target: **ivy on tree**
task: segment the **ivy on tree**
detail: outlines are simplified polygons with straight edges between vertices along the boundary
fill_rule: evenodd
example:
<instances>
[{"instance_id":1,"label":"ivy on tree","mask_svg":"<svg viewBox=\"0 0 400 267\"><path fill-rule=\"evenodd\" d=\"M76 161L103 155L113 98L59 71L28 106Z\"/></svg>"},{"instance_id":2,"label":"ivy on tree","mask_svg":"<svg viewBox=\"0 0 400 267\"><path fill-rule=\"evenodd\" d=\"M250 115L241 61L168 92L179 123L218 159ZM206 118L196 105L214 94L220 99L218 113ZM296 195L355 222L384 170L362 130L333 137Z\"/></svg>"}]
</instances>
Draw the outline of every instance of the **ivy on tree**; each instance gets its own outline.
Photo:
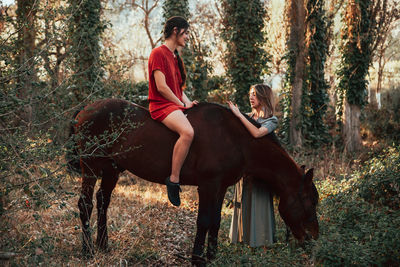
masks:
<instances>
[{"instance_id":1,"label":"ivy on tree","mask_svg":"<svg viewBox=\"0 0 400 267\"><path fill-rule=\"evenodd\" d=\"M70 5L72 17L69 27L69 32L72 45L72 51L74 58L73 70L74 72L74 94L78 101L81 101L87 97L92 96L96 97L96 92L99 92L103 86L102 82L103 74L102 63L100 57L101 50L100 43L101 34L105 31L106 25L100 20L101 8L101 0L70 0Z\"/></svg>"},{"instance_id":2,"label":"ivy on tree","mask_svg":"<svg viewBox=\"0 0 400 267\"><path fill-rule=\"evenodd\" d=\"M235 89L234 101L242 108L249 109L248 93L250 86L262 82L261 77L263 70L266 70L266 64L268 60L267 53L261 48L265 42L264 33L263 33L265 12L262 1L253 1L223 0L223 22L224 28L222 33L222 37L227 45L227 50L225 59L227 67L227 74L230 79L232 85Z\"/></svg>"}]
</instances>

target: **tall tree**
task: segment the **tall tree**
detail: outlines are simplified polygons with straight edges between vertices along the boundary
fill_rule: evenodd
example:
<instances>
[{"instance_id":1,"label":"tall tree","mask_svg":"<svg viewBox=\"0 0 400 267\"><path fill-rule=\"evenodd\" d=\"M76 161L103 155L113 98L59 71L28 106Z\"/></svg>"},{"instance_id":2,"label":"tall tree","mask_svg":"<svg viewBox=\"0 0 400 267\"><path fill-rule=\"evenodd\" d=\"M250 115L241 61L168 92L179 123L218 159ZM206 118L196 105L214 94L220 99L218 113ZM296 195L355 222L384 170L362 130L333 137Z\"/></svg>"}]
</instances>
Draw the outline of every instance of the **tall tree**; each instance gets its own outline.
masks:
<instances>
[{"instance_id":1,"label":"tall tree","mask_svg":"<svg viewBox=\"0 0 400 267\"><path fill-rule=\"evenodd\" d=\"M35 96L34 88L34 84L37 80L37 73L35 65L35 51L36 29L36 15L38 6L38 2L33 0L18 0L17 3L17 12L16 10L18 32L17 45L17 62L18 66L17 73L17 85L19 93L19 97L25 101L24 108L21 115L23 120L28 125L32 122L32 118L34 113L32 100Z\"/></svg>"},{"instance_id":2,"label":"tall tree","mask_svg":"<svg viewBox=\"0 0 400 267\"><path fill-rule=\"evenodd\" d=\"M327 127L324 121L325 116L329 99L327 89L329 87L325 79L325 66L326 56L328 52L326 19L324 7L324 0L308 0L306 6L307 13L306 24L306 34L305 47L306 65L302 96L302 134L306 142L311 146L318 147L323 143L327 142L329 136Z\"/></svg>"},{"instance_id":3,"label":"tall tree","mask_svg":"<svg viewBox=\"0 0 400 267\"><path fill-rule=\"evenodd\" d=\"M72 17L70 21L70 32L72 48L71 48L74 58L74 78L75 88L74 93L78 101L82 101L92 95L96 95L102 87L102 78L103 72L100 57L101 48L100 47L100 37L106 26L100 21L101 5L100 0L70 0L70 5Z\"/></svg>"},{"instance_id":4,"label":"tall tree","mask_svg":"<svg viewBox=\"0 0 400 267\"><path fill-rule=\"evenodd\" d=\"M339 90L340 100L339 104L343 104L343 127L342 132L345 144L345 150L348 152L353 152L359 149L361 145L360 128L360 122L361 108L366 104L367 98L367 82L366 77L372 58L372 38L374 23L373 18L371 18L372 4L372 0L349 0L346 4L343 19L344 26L342 32L342 42L340 50L342 55L340 67L338 73L340 80L338 88Z\"/></svg>"},{"instance_id":5,"label":"tall tree","mask_svg":"<svg viewBox=\"0 0 400 267\"><path fill-rule=\"evenodd\" d=\"M112 6L108 9L108 13L113 13L118 16L119 16L122 10L130 9L133 12L129 12L124 16L130 16L134 15L140 18L140 20L135 20L134 24L130 25L130 29L143 29L149 42L143 42L142 38L137 38L138 42L134 42L131 47L134 46L134 49L127 49L124 51L120 51L122 55L119 55L119 61L126 61L125 68L130 69L135 65L140 63L145 79L148 80L147 65L148 57L150 54L149 48L153 49L161 42L162 38L158 23L160 23L160 19L157 15L160 10L160 0L141 0L137 1L127 0L114 0L110 1L106 0L101 0ZM132 80L136 80L133 71L131 75ZM142 14L138 16L137 11L138 11ZM136 32L135 34L141 34ZM129 38L128 36L123 38Z\"/></svg>"},{"instance_id":6,"label":"tall tree","mask_svg":"<svg viewBox=\"0 0 400 267\"><path fill-rule=\"evenodd\" d=\"M301 104L303 83L305 72L305 21L306 13L304 0L292 0L287 3L287 13L289 25L288 48L288 52L286 56L288 63L288 65L285 88L283 92L284 95L282 101L283 111L282 132L285 137L286 141L290 143L293 147L299 147L302 145L301 122Z\"/></svg>"},{"instance_id":7,"label":"tall tree","mask_svg":"<svg viewBox=\"0 0 400 267\"><path fill-rule=\"evenodd\" d=\"M167 19L173 16L181 16L187 19L189 19L191 16L189 9L189 5L188 0L166 0L163 5L163 17L165 20L163 24L164 24Z\"/></svg>"},{"instance_id":8,"label":"tall tree","mask_svg":"<svg viewBox=\"0 0 400 267\"><path fill-rule=\"evenodd\" d=\"M345 1L346 0L330 0L327 9L327 33L326 38L328 47L328 55L326 65L325 65L329 87L328 91L330 100L329 101L329 107L333 113L335 109L337 101L336 78L336 71L337 63L340 57L338 46L339 38L338 39L339 34L335 28L335 19L340 12Z\"/></svg>"},{"instance_id":9,"label":"tall tree","mask_svg":"<svg viewBox=\"0 0 400 267\"><path fill-rule=\"evenodd\" d=\"M227 50L225 59L227 67L227 74L233 86L236 91L234 97L237 104L243 108L249 108L248 99L248 92L251 85L256 83L260 83L262 71L266 68L267 56L266 52L261 48L265 41L263 32L265 12L262 2L257 0L251 1L229 0L224 0L222 5L223 9L223 23L224 27L222 36L227 45Z\"/></svg>"},{"instance_id":10,"label":"tall tree","mask_svg":"<svg viewBox=\"0 0 400 267\"><path fill-rule=\"evenodd\" d=\"M142 22L145 31L150 43L152 49L156 47L159 42L161 41L161 37L157 38L152 32L151 29L152 24L151 21L151 17L154 13L159 5L160 1L158 0L151 1L147 0L136 1L128 0L124 0L124 1L119 7L120 10L127 8L138 9L142 12L144 16L141 22Z\"/></svg>"}]
</instances>

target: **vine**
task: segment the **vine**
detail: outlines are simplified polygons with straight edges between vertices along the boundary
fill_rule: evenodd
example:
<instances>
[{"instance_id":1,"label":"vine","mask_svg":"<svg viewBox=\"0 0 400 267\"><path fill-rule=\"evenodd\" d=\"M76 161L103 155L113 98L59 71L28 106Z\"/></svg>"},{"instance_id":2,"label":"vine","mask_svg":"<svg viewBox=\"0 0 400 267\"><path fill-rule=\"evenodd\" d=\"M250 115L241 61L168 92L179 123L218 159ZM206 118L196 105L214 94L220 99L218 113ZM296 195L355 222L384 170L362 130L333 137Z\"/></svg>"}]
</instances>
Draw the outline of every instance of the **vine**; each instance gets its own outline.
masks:
<instances>
[{"instance_id":1,"label":"vine","mask_svg":"<svg viewBox=\"0 0 400 267\"><path fill-rule=\"evenodd\" d=\"M103 86L102 82L104 73L102 67L103 63L100 58L101 49L100 44L101 35L106 28L106 24L100 20L101 6L101 0L70 0L70 8L75 12L71 12L72 16L69 27L69 33L72 45L73 51L72 51L74 59L73 69L75 73L73 78L74 80L74 94L78 101L88 98L86 97L96 96Z\"/></svg>"},{"instance_id":2,"label":"vine","mask_svg":"<svg viewBox=\"0 0 400 267\"><path fill-rule=\"evenodd\" d=\"M263 30L264 24L265 11L261 1L252 1L224 0L222 5L223 7L223 22L224 28L222 32L222 37L227 45L227 50L225 59L227 67L227 74L233 87L236 91L234 97L234 101L242 108L249 109L248 98L248 92L251 85L262 82L260 77L262 73L266 68L266 64L268 60L267 53L261 48L265 41Z\"/></svg>"},{"instance_id":3,"label":"vine","mask_svg":"<svg viewBox=\"0 0 400 267\"><path fill-rule=\"evenodd\" d=\"M328 92L327 94L328 85L325 79L325 70L324 66L328 49L326 41L326 36L327 30L324 6L324 1L310 0L306 2L307 15L305 23L306 23L305 58L305 66L302 87L300 117L300 124L303 143L308 146L319 147L321 144L329 141L329 135L327 127L323 120L326 113L328 100ZM290 126L292 117L296 115L291 111L292 101L292 89L296 73L295 72L297 49L295 45L288 43L289 50L284 57L287 63L287 69L284 88L281 93L281 98L280 103L283 114L280 133L283 142L290 144ZM288 38L289 43L292 38Z\"/></svg>"},{"instance_id":4,"label":"vine","mask_svg":"<svg viewBox=\"0 0 400 267\"><path fill-rule=\"evenodd\" d=\"M324 7L324 1L316 0L309 0L307 3L308 18L307 16L306 60L307 64L304 78L302 98L302 133L304 138L305 144L315 147L319 147L320 145L329 141L329 135L327 126L324 121L325 116L329 99L327 91L328 85L325 79L325 69L324 67L328 50L326 36L327 32L326 19Z\"/></svg>"},{"instance_id":5,"label":"vine","mask_svg":"<svg viewBox=\"0 0 400 267\"><path fill-rule=\"evenodd\" d=\"M342 106L337 106L339 115L343 115L343 100L346 99L349 104L363 107L367 102L367 81L366 77L372 58L372 53L371 49L372 37L370 33L370 29L372 22L369 13L372 4L371 0L360 1L360 0L349 1L346 7L346 11L342 16L344 27L342 31L342 40L340 49L342 56L338 73L340 81L337 89L338 94L343 99L337 103Z\"/></svg>"},{"instance_id":6,"label":"vine","mask_svg":"<svg viewBox=\"0 0 400 267\"><path fill-rule=\"evenodd\" d=\"M282 109L282 120L279 133L283 143L288 144L290 143L290 122L292 114L291 110L292 100L292 92L291 88L293 83L294 77L294 69L296 62L296 54L294 50L288 50L288 51L283 58L287 63L287 69L283 87L281 91L280 100L280 105Z\"/></svg>"}]
</instances>

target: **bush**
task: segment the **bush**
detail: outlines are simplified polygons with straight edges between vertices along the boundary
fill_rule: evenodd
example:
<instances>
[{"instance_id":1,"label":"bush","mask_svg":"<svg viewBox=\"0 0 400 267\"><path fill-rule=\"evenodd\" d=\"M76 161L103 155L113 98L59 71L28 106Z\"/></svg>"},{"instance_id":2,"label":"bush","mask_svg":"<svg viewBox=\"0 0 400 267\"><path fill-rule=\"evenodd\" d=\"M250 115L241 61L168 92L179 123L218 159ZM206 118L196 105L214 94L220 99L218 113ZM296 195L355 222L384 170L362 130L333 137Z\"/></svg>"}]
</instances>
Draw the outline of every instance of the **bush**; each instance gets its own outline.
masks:
<instances>
[{"instance_id":1,"label":"bush","mask_svg":"<svg viewBox=\"0 0 400 267\"><path fill-rule=\"evenodd\" d=\"M371 159L361 171L354 174L348 179L343 180L339 185L338 194L328 196L321 204L323 211L320 221L322 235L316 244L316 261L326 266L346 266L350 265L365 266L377 265L378 266L399 264L400 254L400 231L400 212L399 208L400 194L399 186L400 180L399 164L400 160L400 147L390 148L380 156Z\"/></svg>"},{"instance_id":2,"label":"bush","mask_svg":"<svg viewBox=\"0 0 400 267\"><path fill-rule=\"evenodd\" d=\"M106 84L107 89L105 95L102 96L105 98L114 97L124 99L138 104L147 108L148 106L148 81L132 82L128 80L123 81L119 81L113 80Z\"/></svg>"},{"instance_id":3,"label":"bush","mask_svg":"<svg viewBox=\"0 0 400 267\"><path fill-rule=\"evenodd\" d=\"M366 107L361 120L364 127L366 129L377 139L386 139L389 143L394 142L399 144L400 140L400 112L399 114L400 106L400 88L382 93L382 104L383 104L381 109L377 109L370 105Z\"/></svg>"},{"instance_id":4,"label":"bush","mask_svg":"<svg viewBox=\"0 0 400 267\"><path fill-rule=\"evenodd\" d=\"M380 206L386 206L391 209L400 210L400 204L400 147L396 148L390 148L385 151L383 155L373 158L369 161L366 169L362 172L362 176L355 184L358 192L358 196L375 205Z\"/></svg>"},{"instance_id":5,"label":"bush","mask_svg":"<svg viewBox=\"0 0 400 267\"><path fill-rule=\"evenodd\" d=\"M338 196L329 198L323 204L325 209L323 219L321 223L322 234L316 246L316 261L320 263L324 266L348 266L353 265L360 266L383 265L399 263L400 249L400 233L398 230L400 226L400 211L391 211L387 208L380 208L359 198L355 198L351 195L347 194L339 194Z\"/></svg>"},{"instance_id":6,"label":"bush","mask_svg":"<svg viewBox=\"0 0 400 267\"><path fill-rule=\"evenodd\" d=\"M225 104L229 99L230 95L234 94L233 93L232 89L226 87L227 82L226 77L222 76L213 76L209 78L207 86L208 86L208 94L207 101L212 102L223 104Z\"/></svg>"}]
</instances>

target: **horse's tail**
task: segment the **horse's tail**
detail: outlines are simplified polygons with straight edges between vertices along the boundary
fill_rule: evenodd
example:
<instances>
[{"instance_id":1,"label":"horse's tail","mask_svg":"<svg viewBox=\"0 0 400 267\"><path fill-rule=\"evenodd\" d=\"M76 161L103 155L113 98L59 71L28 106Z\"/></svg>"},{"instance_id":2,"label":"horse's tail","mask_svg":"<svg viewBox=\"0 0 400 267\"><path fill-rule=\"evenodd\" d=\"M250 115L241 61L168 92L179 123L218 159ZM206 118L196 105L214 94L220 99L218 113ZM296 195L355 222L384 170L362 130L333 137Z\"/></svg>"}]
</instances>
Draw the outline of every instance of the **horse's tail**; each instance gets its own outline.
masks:
<instances>
[{"instance_id":1,"label":"horse's tail","mask_svg":"<svg viewBox=\"0 0 400 267\"><path fill-rule=\"evenodd\" d=\"M78 114L84 107L81 107L75 111L72 118L70 125L69 135L68 139L67 150L65 157L67 162L67 172L71 174L81 174L80 159L79 152L78 154L78 149L75 136L75 130L74 126L75 122L75 119Z\"/></svg>"}]
</instances>

